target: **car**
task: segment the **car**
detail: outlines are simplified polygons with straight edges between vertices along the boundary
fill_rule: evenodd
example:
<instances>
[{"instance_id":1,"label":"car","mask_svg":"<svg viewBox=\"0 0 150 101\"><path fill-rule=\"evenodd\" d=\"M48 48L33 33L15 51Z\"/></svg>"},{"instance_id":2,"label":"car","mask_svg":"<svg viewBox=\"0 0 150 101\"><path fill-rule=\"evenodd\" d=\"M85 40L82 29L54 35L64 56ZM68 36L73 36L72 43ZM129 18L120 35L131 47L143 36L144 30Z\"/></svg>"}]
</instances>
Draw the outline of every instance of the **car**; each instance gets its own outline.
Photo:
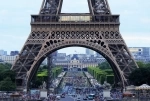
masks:
<instances>
[{"instance_id":1,"label":"car","mask_svg":"<svg viewBox=\"0 0 150 101\"><path fill-rule=\"evenodd\" d=\"M88 100L93 100L95 98L95 94L92 94L88 95Z\"/></svg>"},{"instance_id":2,"label":"car","mask_svg":"<svg viewBox=\"0 0 150 101\"><path fill-rule=\"evenodd\" d=\"M60 100L61 97L58 95L56 97L57 100Z\"/></svg>"},{"instance_id":3,"label":"car","mask_svg":"<svg viewBox=\"0 0 150 101\"><path fill-rule=\"evenodd\" d=\"M77 97L77 95L73 94L72 93L72 97Z\"/></svg>"},{"instance_id":4,"label":"car","mask_svg":"<svg viewBox=\"0 0 150 101\"><path fill-rule=\"evenodd\" d=\"M83 100L88 100L87 96L85 96L84 95Z\"/></svg>"},{"instance_id":5,"label":"car","mask_svg":"<svg viewBox=\"0 0 150 101\"><path fill-rule=\"evenodd\" d=\"M65 94L61 94L61 98L65 98Z\"/></svg>"},{"instance_id":6,"label":"car","mask_svg":"<svg viewBox=\"0 0 150 101\"><path fill-rule=\"evenodd\" d=\"M113 101L113 98L109 97L104 97L104 101Z\"/></svg>"},{"instance_id":7,"label":"car","mask_svg":"<svg viewBox=\"0 0 150 101\"><path fill-rule=\"evenodd\" d=\"M81 98L79 96L76 101L81 101Z\"/></svg>"},{"instance_id":8,"label":"car","mask_svg":"<svg viewBox=\"0 0 150 101\"><path fill-rule=\"evenodd\" d=\"M70 94L69 92L68 96L72 96L71 92Z\"/></svg>"}]
</instances>

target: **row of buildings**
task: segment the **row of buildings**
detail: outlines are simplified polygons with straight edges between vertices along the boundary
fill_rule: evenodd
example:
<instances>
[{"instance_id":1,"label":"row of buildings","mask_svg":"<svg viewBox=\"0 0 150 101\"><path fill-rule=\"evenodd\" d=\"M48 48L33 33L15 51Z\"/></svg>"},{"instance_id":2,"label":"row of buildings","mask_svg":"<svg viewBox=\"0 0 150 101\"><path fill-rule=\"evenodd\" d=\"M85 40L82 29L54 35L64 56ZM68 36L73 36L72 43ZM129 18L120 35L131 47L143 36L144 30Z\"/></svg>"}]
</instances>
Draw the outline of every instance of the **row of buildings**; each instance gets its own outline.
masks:
<instances>
[{"instance_id":1,"label":"row of buildings","mask_svg":"<svg viewBox=\"0 0 150 101\"><path fill-rule=\"evenodd\" d=\"M19 51L10 51L10 55L7 54L7 51L3 50L0 50L0 63L6 63L4 62L8 63L13 64L19 53Z\"/></svg>"},{"instance_id":2,"label":"row of buildings","mask_svg":"<svg viewBox=\"0 0 150 101\"><path fill-rule=\"evenodd\" d=\"M98 66L98 64L99 64L106 61L105 58L103 58L100 54L93 51L94 50L86 49L86 54L77 54L67 55L64 53L57 53L57 56L53 56L53 65L65 67L67 67L71 69L72 68L77 67L82 69L83 68L91 66L94 67ZM141 61L147 63L145 62L150 62L150 47L129 47L129 49L131 53L136 61Z\"/></svg>"},{"instance_id":3,"label":"row of buildings","mask_svg":"<svg viewBox=\"0 0 150 101\"><path fill-rule=\"evenodd\" d=\"M129 50L135 59L136 58L140 57L149 58L150 56L150 47L129 47ZM100 56L100 54L96 52L92 51L94 50L86 49L86 54L89 55L93 55Z\"/></svg>"},{"instance_id":4,"label":"row of buildings","mask_svg":"<svg viewBox=\"0 0 150 101\"><path fill-rule=\"evenodd\" d=\"M103 62L106 61L101 55L97 53L92 50L88 49L86 49L86 54L74 54L66 55L66 53L59 53L57 52L53 53L53 64L59 66L68 67L72 68L73 67L82 67L82 68L90 66L97 66L98 64ZM136 61L150 62L150 47L129 47L129 49ZM0 50L0 63L6 62L12 64L13 64L19 53L18 51L12 51L11 50L10 55L6 55L6 52L2 50ZM45 65L47 64L47 60L45 59L42 64Z\"/></svg>"},{"instance_id":5,"label":"row of buildings","mask_svg":"<svg viewBox=\"0 0 150 101\"><path fill-rule=\"evenodd\" d=\"M58 54L56 58L54 55L53 60L53 65L58 66L60 66L65 67L69 69L76 68L82 68L80 69L85 68L90 66L94 67L98 66L98 64L106 61L105 58L101 57L94 57L92 54L90 57L85 54L75 54L69 55L65 57L62 57L62 55L60 55L64 53L59 53Z\"/></svg>"},{"instance_id":6,"label":"row of buildings","mask_svg":"<svg viewBox=\"0 0 150 101\"><path fill-rule=\"evenodd\" d=\"M8 51L2 50L0 50L0 56L8 56L7 52ZM19 51L10 51L10 55L9 56L15 56L19 54Z\"/></svg>"}]
</instances>

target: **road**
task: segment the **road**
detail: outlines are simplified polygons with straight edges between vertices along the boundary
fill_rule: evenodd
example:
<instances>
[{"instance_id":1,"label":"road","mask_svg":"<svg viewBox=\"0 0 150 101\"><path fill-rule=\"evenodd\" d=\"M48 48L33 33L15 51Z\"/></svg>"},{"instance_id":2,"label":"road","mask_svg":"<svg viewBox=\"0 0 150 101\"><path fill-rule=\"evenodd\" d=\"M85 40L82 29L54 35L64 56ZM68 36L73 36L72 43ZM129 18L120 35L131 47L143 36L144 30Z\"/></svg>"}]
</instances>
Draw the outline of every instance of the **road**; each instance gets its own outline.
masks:
<instances>
[{"instance_id":1,"label":"road","mask_svg":"<svg viewBox=\"0 0 150 101\"><path fill-rule=\"evenodd\" d=\"M81 94L84 92L86 92L86 94L91 94L95 92L96 91L91 90L90 84L88 83L86 83L84 87L86 87L86 89L81 89L81 92L80 90L78 91L77 92L76 87L81 87L81 85L80 85L82 81L83 80L79 78L82 77L84 77L83 72L67 72L66 76L63 78L62 85L61 84L60 89L62 89L60 93L60 94L65 92L66 93L67 93L65 98L62 98L58 101L77 101L77 98L78 98L82 99L79 101L84 101L83 98L84 96ZM104 96L105 97L110 97L110 91L108 90L103 92ZM73 81L73 80L77 81L80 80L75 86L75 83ZM73 94L77 95L77 96L78 97L74 97L71 95L75 95ZM73 84L71 85L66 85L66 83ZM91 100L84 100L87 101L93 101ZM76 94L79 94L79 91L81 95L79 95Z\"/></svg>"},{"instance_id":2,"label":"road","mask_svg":"<svg viewBox=\"0 0 150 101\"><path fill-rule=\"evenodd\" d=\"M57 101L77 101L77 98L79 97L75 97L75 98L71 96L65 96L65 98L61 98L61 99ZM83 96L80 96L81 100L79 101L95 101L93 100L83 100Z\"/></svg>"},{"instance_id":3,"label":"road","mask_svg":"<svg viewBox=\"0 0 150 101\"><path fill-rule=\"evenodd\" d=\"M73 98L69 96L65 96L65 98L61 98L60 100L57 101L75 101Z\"/></svg>"}]
</instances>

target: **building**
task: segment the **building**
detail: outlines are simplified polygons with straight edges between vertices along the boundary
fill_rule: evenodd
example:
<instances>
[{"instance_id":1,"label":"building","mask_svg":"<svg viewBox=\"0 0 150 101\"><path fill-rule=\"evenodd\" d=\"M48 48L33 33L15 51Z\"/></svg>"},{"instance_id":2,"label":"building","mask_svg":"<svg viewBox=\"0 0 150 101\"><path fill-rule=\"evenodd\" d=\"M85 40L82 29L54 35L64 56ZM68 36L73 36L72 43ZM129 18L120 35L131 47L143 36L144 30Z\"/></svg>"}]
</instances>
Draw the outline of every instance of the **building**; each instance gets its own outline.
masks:
<instances>
[{"instance_id":1,"label":"building","mask_svg":"<svg viewBox=\"0 0 150 101\"><path fill-rule=\"evenodd\" d=\"M3 62L13 64L18 56L17 55L15 56L0 56L0 58Z\"/></svg>"},{"instance_id":2,"label":"building","mask_svg":"<svg viewBox=\"0 0 150 101\"><path fill-rule=\"evenodd\" d=\"M7 55L7 51L1 50L0 51L0 56L6 56Z\"/></svg>"},{"instance_id":3,"label":"building","mask_svg":"<svg viewBox=\"0 0 150 101\"><path fill-rule=\"evenodd\" d=\"M94 55L94 51L90 49L87 49L86 47L86 55L91 56L89 55Z\"/></svg>"},{"instance_id":4,"label":"building","mask_svg":"<svg viewBox=\"0 0 150 101\"><path fill-rule=\"evenodd\" d=\"M85 58L88 56L85 54L78 54L78 58L80 59Z\"/></svg>"},{"instance_id":5,"label":"building","mask_svg":"<svg viewBox=\"0 0 150 101\"><path fill-rule=\"evenodd\" d=\"M134 57L141 56L142 56L143 52L143 48L139 47L129 47L129 50Z\"/></svg>"},{"instance_id":6,"label":"building","mask_svg":"<svg viewBox=\"0 0 150 101\"><path fill-rule=\"evenodd\" d=\"M150 62L150 47L129 47L129 50L133 56L136 61L149 62Z\"/></svg>"},{"instance_id":7,"label":"building","mask_svg":"<svg viewBox=\"0 0 150 101\"><path fill-rule=\"evenodd\" d=\"M1 59L0 58L0 63L4 63L5 62Z\"/></svg>"},{"instance_id":8,"label":"building","mask_svg":"<svg viewBox=\"0 0 150 101\"><path fill-rule=\"evenodd\" d=\"M150 57L150 47L129 47L129 50L132 54L133 55L145 57Z\"/></svg>"},{"instance_id":9,"label":"building","mask_svg":"<svg viewBox=\"0 0 150 101\"><path fill-rule=\"evenodd\" d=\"M66 53L57 53L57 57L66 57Z\"/></svg>"},{"instance_id":10,"label":"building","mask_svg":"<svg viewBox=\"0 0 150 101\"><path fill-rule=\"evenodd\" d=\"M150 57L150 47L129 47L129 50L132 54L133 55L145 57Z\"/></svg>"},{"instance_id":11,"label":"building","mask_svg":"<svg viewBox=\"0 0 150 101\"><path fill-rule=\"evenodd\" d=\"M19 54L19 51L11 51L10 54L10 56L15 56Z\"/></svg>"},{"instance_id":12,"label":"building","mask_svg":"<svg viewBox=\"0 0 150 101\"><path fill-rule=\"evenodd\" d=\"M7 51L4 51L4 55L7 56Z\"/></svg>"},{"instance_id":13,"label":"building","mask_svg":"<svg viewBox=\"0 0 150 101\"><path fill-rule=\"evenodd\" d=\"M150 57L150 47L143 47L143 54L142 52L143 57Z\"/></svg>"},{"instance_id":14,"label":"building","mask_svg":"<svg viewBox=\"0 0 150 101\"><path fill-rule=\"evenodd\" d=\"M72 55L70 62L69 60L68 67L69 69L76 68L82 68L82 65L80 60L79 59L78 55L77 54L73 54L73 57Z\"/></svg>"},{"instance_id":15,"label":"building","mask_svg":"<svg viewBox=\"0 0 150 101\"><path fill-rule=\"evenodd\" d=\"M53 63L55 66L59 66L64 67L69 69L67 70L72 70L74 68L80 68L81 69L86 68L92 66L90 67L94 67L98 66L98 64L106 61L105 58L97 58L92 55L90 56L92 57L88 57L83 55L83 56L82 58L80 54L74 54L72 55L68 55L68 57L67 56L62 58L58 57L53 61ZM68 58L69 56L71 58Z\"/></svg>"}]
</instances>

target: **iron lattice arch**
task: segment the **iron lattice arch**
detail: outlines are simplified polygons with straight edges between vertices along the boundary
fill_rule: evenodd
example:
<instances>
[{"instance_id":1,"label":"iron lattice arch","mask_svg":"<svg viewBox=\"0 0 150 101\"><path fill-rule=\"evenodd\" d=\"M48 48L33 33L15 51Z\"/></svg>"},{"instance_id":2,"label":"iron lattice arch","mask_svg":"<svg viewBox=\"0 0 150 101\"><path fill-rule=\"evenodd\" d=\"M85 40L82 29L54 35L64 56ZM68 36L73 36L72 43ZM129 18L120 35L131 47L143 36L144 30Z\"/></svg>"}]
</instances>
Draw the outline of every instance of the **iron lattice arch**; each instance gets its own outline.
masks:
<instances>
[{"instance_id":1,"label":"iron lattice arch","mask_svg":"<svg viewBox=\"0 0 150 101\"><path fill-rule=\"evenodd\" d=\"M16 72L16 82L19 88L19 85L24 88L28 88L33 77L36 73L42 61L50 54L55 51L66 47L79 46L89 48L101 54L108 61L112 68L114 72L115 78L115 83L118 84L118 83L123 87L129 84L128 77L131 72L138 67L128 49L119 31L119 26L120 24L119 19L119 15L112 15L108 4L107 0L88 0L90 12L89 14L61 14L60 11L62 0L43 0L43 2L39 15L31 15L31 32L20 53L13 66L12 65L12 70ZM58 4L55 7L54 4ZM52 4L53 6L48 7ZM57 10L54 8L58 8ZM48 63L51 64L51 62Z\"/></svg>"}]
</instances>

